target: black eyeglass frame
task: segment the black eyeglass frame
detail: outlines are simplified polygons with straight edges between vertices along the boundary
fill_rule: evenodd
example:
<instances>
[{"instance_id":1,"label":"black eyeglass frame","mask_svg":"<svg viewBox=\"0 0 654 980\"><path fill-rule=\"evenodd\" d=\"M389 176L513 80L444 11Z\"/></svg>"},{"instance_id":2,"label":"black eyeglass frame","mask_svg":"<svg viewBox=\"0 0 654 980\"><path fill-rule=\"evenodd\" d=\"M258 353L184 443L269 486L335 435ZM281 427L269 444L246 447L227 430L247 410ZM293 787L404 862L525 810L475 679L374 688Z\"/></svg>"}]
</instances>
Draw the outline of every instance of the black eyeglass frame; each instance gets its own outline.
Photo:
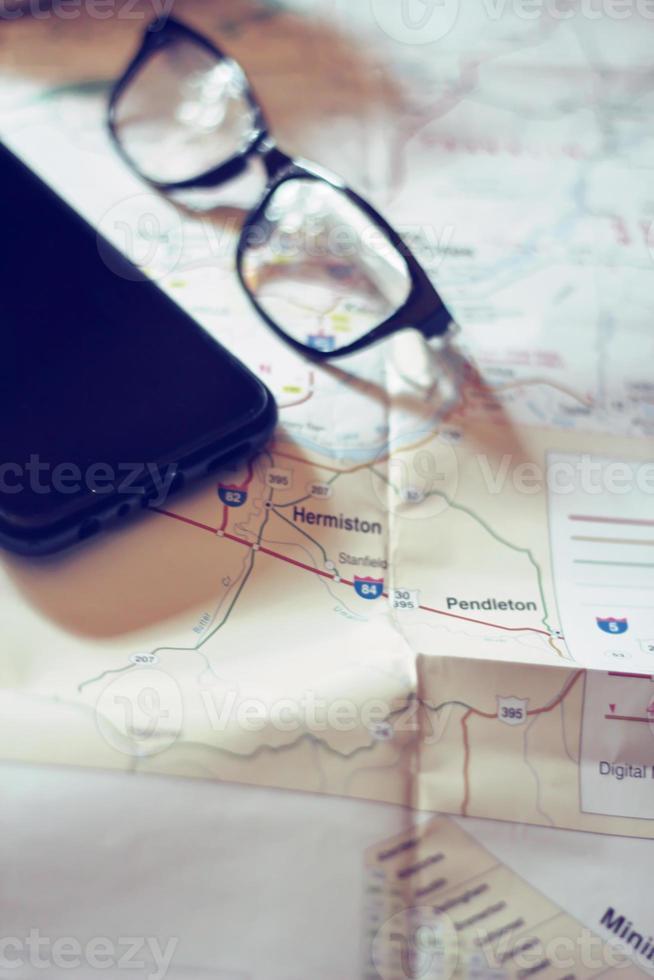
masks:
<instances>
[{"instance_id":1,"label":"black eyeglass frame","mask_svg":"<svg viewBox=\"0 0 654 980\"><path fill-rule=\"evenodd\" d=\"M267 183L260 201L249 213L243 225L236 251L236 266L241 285L260 316L275 333L299 352L316 360L327 360L354 353L387 338L397 331L411 327L421 332L426 339L446 336L452 323L452 316L421 265L402 238L372 205L334 175L306 161L292 158L279 149L270 133L265 116L247 76L239 64L205 36L177 20L164 16L151 23L145 32L140 47L123 74L111 89L108 110L108 128L114 146L126 164L151 186L161 193L216 187L242 174L255 154L262 159L267 176ZM332 351L315 349L290 336L260 305L246 282L243 265L251 234L264 218L269 201L283 183L297 179L321 181L343 194L371 220L406 262L411 282L408 298L397 311L362 337L348 345ZM120 99L143 67L153 55L180 39L192 42L219 61L228 63L241 78L243 94L253 114L253 132L243 149L223 163L194 177L172 182L158 182L142 172L123 147L118 133L117 110Z\"/></svg>"}]
</instances>

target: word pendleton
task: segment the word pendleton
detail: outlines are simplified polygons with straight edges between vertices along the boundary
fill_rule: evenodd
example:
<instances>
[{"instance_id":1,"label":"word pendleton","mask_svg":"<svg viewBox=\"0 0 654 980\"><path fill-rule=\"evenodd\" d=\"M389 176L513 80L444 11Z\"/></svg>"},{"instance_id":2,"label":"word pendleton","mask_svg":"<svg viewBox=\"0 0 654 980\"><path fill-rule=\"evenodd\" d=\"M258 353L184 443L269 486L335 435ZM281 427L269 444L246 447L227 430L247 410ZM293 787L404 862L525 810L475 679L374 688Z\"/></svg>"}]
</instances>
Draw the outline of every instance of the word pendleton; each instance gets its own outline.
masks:
<instances>
[{"instance_id":1,"label":"word pendleton","mask_svg":"<svg viewBox=\"0 0 654 980\"><path fill-rule=\"evenodd\" d=\"M293 512L293 521L305 524L369 534L382 534L382 525L378 522L371 522L354 517L347 517L342 514L334 515L318 513L296 505Z\"/></svg>"},{"instance_id":2,"label":"word pendleton","mask_svg":"<svg viewBox=\"0 0 654 980\"><path fill-rule=\"evenodd\" d=\"M484 600L464 600L453 597L447 597L446 601L448 610L455 608L466 611L474 610L479 611L483 610L488 611L506 610L513 611L537 611L537 605L534 601L499 600L492 598L488 598Z\"/></svg>"}]
</instances>

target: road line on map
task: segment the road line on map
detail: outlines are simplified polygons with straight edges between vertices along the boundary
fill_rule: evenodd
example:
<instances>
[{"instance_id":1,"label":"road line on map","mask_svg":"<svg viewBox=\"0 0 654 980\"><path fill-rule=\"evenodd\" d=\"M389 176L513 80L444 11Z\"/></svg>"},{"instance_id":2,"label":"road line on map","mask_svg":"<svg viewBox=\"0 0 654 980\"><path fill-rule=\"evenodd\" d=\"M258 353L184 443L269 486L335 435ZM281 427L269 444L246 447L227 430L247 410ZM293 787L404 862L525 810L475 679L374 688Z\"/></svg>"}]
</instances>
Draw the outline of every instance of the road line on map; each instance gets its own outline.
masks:
<instances>
[{"instance_id":1,"label":"road line on map","mask_svg":"<svg viewBox=\"0 0 654 980\"><path fill-rule=\"evenodd\" d=\"M654 717L641 717L635 716L613 715L604 715L605 720L614 721L620 720L621 721L654 724Z\"/></svg>"},{"instance_id":2,"label":"road line on map","mask_svg":"<svg viewBox=\"0 0 654 980\"><path fill-rule=\"evenodd\" d=\"M260 544L257 549L260 552L334 582L353 587L353 581L313 567ZM547 632L535 627L511 627L463 616L427 606L421 605L420 609L436 614L462 620L500 630L512 632L531 632L547 636L551 636ZM154 512L216 535L220 529L161 508L152 507L149 509ZM245 539L224 531L224 538L252 549L253 544ZM384 597L388 599L388 593L383 593Z\"/></svg>"},{"instance_id":3,"label":"road line on map","mask_svg":"<svg viewBox=\"0 0 654 980\"><path fill-rule=\"evenodd\" d=\"M130 663L121 667L107 669L103 671L98 675L81 682L78 686L78 692L81 692L86 685L99 681L109 674L117 673L121 673L132 669L135 665Z\"/></svg>"},{"instance_id":4,"label":"road line on map","mask_svg":"<svg viewBox=\"0 0 654 980\"><path fill-rule=\"evenodd\" d=\"M490 386L492 393L498 393L515 388L539 386L543 386L550 387L568 396L574 400L587 407L593 407L596 401L591 397L582 395L574 390L563 385L545 378L533 378L517 379L512 381Z\"/></svg>"},{"instance_id":5,"label":"road line on map","mask_svg":"<svg viewBox=\"0 0 654 980\"><path fill-rule=\"evenodd\" d=\"M544 630L534 627L511 627L456 614L420 604L419 609L451 618L486 626L511 632L531 632L549 637L551 634Z\"/></svg>"},{"instance_id":6,"label":"road line on map","mask_svg":"<svg viewBox=\"0 0 654 980\"><path fill-rule=\"evenodd\" d=\"M461 725L463 733L464 760L463 767L464 793L461 806L461 814L466 817L470 796L469 773L470 756L469 733L467 725L469 718L473 715L489 719L497 719L497 712L489 713L471 706L461 718ZM578 670L572 677L568 679L559 693L549 704L527 711L526 716L536 719L537 716L548 713L560 706L578 681L584 674L585 670Z\"/></svg>"},{"instance_id":7,"label":"road line on map","mask_svg":"<svg viewBox=\"0 0 654 980\"><path fill-rule=\"evenodd\" d=\"M323 556L323 559L326 563L330 561L328 554L322 544L295 523L291 521L279 512L278 508L274 506L271 509L279 519L283 521L294 530L302 535L306 538L320 550Z\"/></svg>"},{"instance_id":8,"label":"road line on map","mask_svg":"<svg viewBox=\"0 0 654 980\"><path fill-rule=\"evenodd\" d=\"M464 794L461 807L461 812L463 816L467 816L470 795L469 774L470 753L469 736L467 725L468 719L473 712L472 708L461 717L461 726L463 734L464 759L463 766Z\"/></svg>"},{"instance_id":9,"label":"road line on map","mask_svg":"<svg viewBox=\"0 0 654 980\"><path fill-rule=\"evenodd\" d=\"M567 696L581 676L586 672L583 670L578 670L573 676L564 686L562 690L555 700L550 704L537 709L528 710L526 715L531 716L547 713L555 709Z\"/></svg>"},{"instance_id":10,"label":"road line on map","mask_svg":"<svg viewBox=\"0 0 654 980\"><path fill-rule=\"evenodd\" d=\"M549 613L542 578L542 571L530 549L516 545L504 538L497 532L482 518L469 507L456 503L446 494L441 491L434 490L425 495L425 499L431 496L436 496L442 499L453 509L465 514L476 522L500 544L518 553L526 555L536 574L539 593L544 614L541 621L547 630L528 627L497 627L505 630L524 631L531 631L543 634L551 638L553 631L549 623ZM424 607L430 611L490 626L496 625L490 623ZM383 474L371 467L371 472L381 479L400 497L397 487ZM554 648L560 657L560 651Z\"/></svg>"},{"instance_id":11,"label":"road line on map","mask_svg":"<svg viewBox=\"0 0 654 980\"><path fill-rule=\"evenodd\" d=\"M654 527L654 520L645 518L626 518L614 516L605 516L574 514L569 514L569 520L575 522L595 523L606 524L614 524L628 526L641 526Z\"/></svg>"}]
</instances>

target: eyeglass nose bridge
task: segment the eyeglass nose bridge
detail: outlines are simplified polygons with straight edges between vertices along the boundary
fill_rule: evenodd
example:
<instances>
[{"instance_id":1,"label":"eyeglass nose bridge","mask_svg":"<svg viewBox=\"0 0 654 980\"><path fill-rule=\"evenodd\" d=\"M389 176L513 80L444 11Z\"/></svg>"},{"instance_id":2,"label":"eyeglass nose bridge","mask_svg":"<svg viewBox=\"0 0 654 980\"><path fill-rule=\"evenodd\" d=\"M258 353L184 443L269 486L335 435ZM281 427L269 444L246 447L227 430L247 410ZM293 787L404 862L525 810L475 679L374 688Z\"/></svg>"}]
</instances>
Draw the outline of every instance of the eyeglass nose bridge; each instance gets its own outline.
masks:
<instances>
[{"instance_id":1,"label":"eyeglass nose bridge","mask_svg":"<svg viewBox=\"0 0 654 980\"><path fill-rule=\"evenodd\" d=\"M284 171L291 169L294 165L293 159L281 150L266 129L263 131L255 149L262 159L268 179L272 181Z\"/></svg>"}]
</instances>

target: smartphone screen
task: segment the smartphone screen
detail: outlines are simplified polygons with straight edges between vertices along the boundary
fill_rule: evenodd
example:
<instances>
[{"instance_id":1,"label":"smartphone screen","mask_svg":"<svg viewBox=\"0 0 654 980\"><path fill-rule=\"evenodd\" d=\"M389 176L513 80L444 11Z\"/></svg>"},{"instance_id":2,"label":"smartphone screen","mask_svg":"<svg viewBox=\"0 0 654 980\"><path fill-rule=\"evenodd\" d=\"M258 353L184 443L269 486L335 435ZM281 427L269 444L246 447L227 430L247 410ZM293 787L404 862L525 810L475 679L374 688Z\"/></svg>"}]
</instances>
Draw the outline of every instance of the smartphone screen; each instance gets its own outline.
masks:
<instances>
[{"instance_id":1,"label":"smartphone screen","mask_svg":"<svg viewBox=\"0 0 654 980\"><path fill-rule=\"evenodd\" d=\"M0 177L4 191L0 198L0 319L2 338L0 370L0 520L15 530L38 534L89 509L96 509L114 493L130 467L133 481L138 466L146 476L149 467L163 468L187 459L220 454L221 448L238 444L241 437L267 436L275 416L268 391L254 376L106 242L100 251L96 232L5 148L0 147Z\"/></svg>"}]
</instances>

